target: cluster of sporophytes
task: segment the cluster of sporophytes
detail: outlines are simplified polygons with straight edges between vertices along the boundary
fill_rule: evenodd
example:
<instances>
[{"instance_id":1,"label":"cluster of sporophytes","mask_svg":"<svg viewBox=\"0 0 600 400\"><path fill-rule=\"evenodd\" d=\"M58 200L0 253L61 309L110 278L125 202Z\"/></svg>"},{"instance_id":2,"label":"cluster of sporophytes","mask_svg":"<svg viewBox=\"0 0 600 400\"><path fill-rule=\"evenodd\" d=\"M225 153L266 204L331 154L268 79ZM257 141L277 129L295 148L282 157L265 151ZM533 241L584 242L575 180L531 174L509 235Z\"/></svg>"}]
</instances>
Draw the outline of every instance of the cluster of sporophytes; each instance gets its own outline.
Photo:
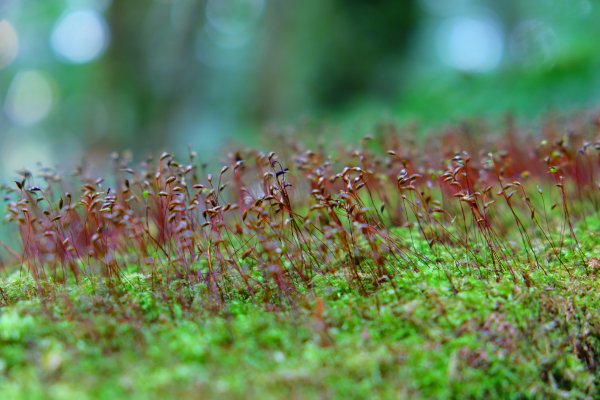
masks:
<instances>
[{"instance_id":1,"label":"cluster of sporophytes","mask_svg":"<svg viewBox=\"0 0 600 400\"><path fill-rule=\"evenodd\" d=\"M113 175L105 179L84 168L66 178L47 168L35 176L26 170L8 191L8 220L17 225L22 243L22 254L13 254L32 279L27 291L40 298L58 298L64 309L78 308L66 298L52 296L61 286L109 289L118 305L134 278L144 290L134 295L136 307L142 309L159 298L173 321L201 310L230 316L244 304L260 305L271 311L297 311L300 318L307 318L321 348L334 346L346 314L357 332L361 329L349 312L326 311L345 308L340 302L369 302L362 324L375 320L371 330L383 338L406 329L404 321L424 337L414 345L449 350L440 363L454 362L447 374L458 376L457 368L492 371L503 357L517 357L516 366L539 360L534 374L556 391L548 393L532 380L527 390L531 396L567 392L584 397L596 391L600 352L598 301L590 290L597 290L600 193L600 121L590 117L569 120L567 125L551 122L534 135L525 135L509 125L501 135L478 135L467 129L450 129L424 142L416 142L392 126L383 126L353 149L308 149L299 144L282 143L271 153L249 150L230 153L221 171L211 174L191 150L184 162L167 153L136 164L128 157L115 154ZM527 305L511 314L491 305L482 316L464 306L486 302L472 294L483 293L496 303L518 298ZM555 344L572 357L561 364L558 359L538 360L523 345L526 341L546 355ZM507 393L519 383L507 376L479 395ZM495 350L463 345L467 337L483 335ZM383 355L407 352L412 361L417 355L392 346L381 352L382 363L404 363ZM417 385L406 393L441 395ZM546 293L559 285L565 290L554 300ZM439 331L427 329L428 319L437 320ZM40 306L52 315L52 304L41 300ZM10 304L11 295L2 291L3 303ZM580 283L564 289L564 280ZM541 328L533 325L535 308ZM371 334L358 332L366 343ZM567 323L555 316L566 313Z\"/></svg>"},{"instance_id":2,"label":"cluster of sporophytes","mask_svg":"<svg viewBox=\"0 0 600 400\"><path fill-rule=\"evenodd\" d=\"M294 302L297 295L312 286L315 276L342 273L351 285L364 292L406 271L418 271L422 266L438 265L452 284L453 270L468 270L478 276L499 278L507 271L515 284L529 286L531 271L544 270L553 259L569 273L588 264L573 227L574 221L597 213L600 206L600 145L597 125L581 123L566 130L547 128L538 136L522 137L510 129L497 141L451 131L423 144L411 143L396 132L383 130L374 138L366 138L358 149L340 152L334 157L324 151L287 149L282 157L251 150L229 154L229 162L215 175L207 174L196 162L193 151L185 163L166 153L133 169L128 160L115 156L115 171L110 185L86 170L67 180L47 169L40 177L45 183L38 185L27 171L12 192L19 198L8 205L8 220L17 224L23 247L23 261L40 287L43 281L95 275L118 279L120 272L133 266L159 285L161 280L203 287L203 301L219 308L232 297L250 297L265 303ZM576 265L564 263L566 253L575 253L580 262ZM427 251L415 244L415 235L427 241Z\"/></svg>"}]
</instances>

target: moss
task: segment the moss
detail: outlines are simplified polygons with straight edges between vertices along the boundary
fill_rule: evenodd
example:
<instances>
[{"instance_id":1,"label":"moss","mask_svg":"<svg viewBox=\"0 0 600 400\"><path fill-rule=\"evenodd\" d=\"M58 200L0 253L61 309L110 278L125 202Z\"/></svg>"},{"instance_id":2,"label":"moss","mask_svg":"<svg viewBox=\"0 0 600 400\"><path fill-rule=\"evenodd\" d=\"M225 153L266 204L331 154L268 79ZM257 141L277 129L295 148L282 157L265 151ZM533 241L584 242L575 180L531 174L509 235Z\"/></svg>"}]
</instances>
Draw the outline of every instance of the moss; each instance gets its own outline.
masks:
<instances>
[{"instance_id":1,"label":"moss","mask_svg":"<svg viewBox=\"0 0 600 400\"><path fill-rule=\"evenodd\" d=\"M549 265L547 273L532 272L532 287L514 285L510 279L482 279L452 270L458 291L455 295L445 275L434 264L413 275L399 276L365 297L349 287L345 278L334 274L313 279L314 289L297 305L273 311L249 300L232 301L225 311L215 314L196 303L172 313L167 303L149 291L148 280L138 273L125 276L118 290L105 288L103 282L95 282L93 291L86 286L57 286L50 297L39 298L28 291L31 280L26 274L4 276L1 283L10 300L0 314L0 392L14 399L51 398L55 399L164 398L351 398L516 398L589 398L598 394L598 377L600 284L594 277L581 271L571 276L559 265ZM319 302L324 305L321 316L317 310ZM44 311L43 302L54 304Z\"/></svg>"}]
</instances>

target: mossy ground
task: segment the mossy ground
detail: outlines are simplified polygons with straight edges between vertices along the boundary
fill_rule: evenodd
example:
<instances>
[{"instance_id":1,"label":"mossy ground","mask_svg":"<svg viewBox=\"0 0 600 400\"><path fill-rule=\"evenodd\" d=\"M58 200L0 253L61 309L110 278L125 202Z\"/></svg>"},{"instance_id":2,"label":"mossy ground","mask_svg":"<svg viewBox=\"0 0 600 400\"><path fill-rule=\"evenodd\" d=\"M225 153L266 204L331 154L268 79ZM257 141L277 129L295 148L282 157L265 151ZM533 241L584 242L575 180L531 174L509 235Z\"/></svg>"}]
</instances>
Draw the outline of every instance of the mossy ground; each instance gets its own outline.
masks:
<instances>
[{"instance_id":1,"label":"mossy ground","mask_svg":"<svg viewBox=\"0 0 600 400\"><path fill-rule=\"evenodd\" d=\"M244 299L230 301L224 311L205 310L196 300L186 310L173 301L181 289L156 293L142 273L126 273L118 286L83 279L79 284L51 285L43 290L48 294L40 298L35 282L23 271L5 271L0 282L3 293L0 315L0 392L5 399L34 399L263 398L439 398L593 398L599 396L600 318L600 268L589 260L599 255L598 221L590 220L577 230L587 263L566 251L564 257L571 273L553 259L544 260L546 271L531 271L531 286L513 283L509 276L481 278L475 272L447 264L459 293L455 294L443 271L436 265L425 266L418 272L395 266L398 272L394 279L363 295L338 273L316 276L313 289L291 306L258 304Z\"/></svg>"}]
</instances>

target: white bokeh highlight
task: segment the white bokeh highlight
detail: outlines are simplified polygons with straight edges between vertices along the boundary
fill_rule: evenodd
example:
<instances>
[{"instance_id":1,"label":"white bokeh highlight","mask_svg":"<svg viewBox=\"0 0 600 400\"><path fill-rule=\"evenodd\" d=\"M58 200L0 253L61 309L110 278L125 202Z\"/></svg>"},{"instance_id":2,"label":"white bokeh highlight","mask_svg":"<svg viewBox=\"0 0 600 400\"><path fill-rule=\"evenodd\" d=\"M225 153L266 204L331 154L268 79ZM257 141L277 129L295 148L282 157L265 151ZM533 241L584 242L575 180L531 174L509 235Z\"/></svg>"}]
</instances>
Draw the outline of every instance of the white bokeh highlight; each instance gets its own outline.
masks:
<instances>
[{"instance_id":1,"label":"white bokeh highlight","mask_svg":"<svg viewBox=\"0 0 600 400\"><path fill-rule=\"evenodd\" d=\"M499 66L503 55L504 39L501 27L497 20L488 16L460 16L447 19L441 24L437 33L437 52L443 63L452 68L462 72L479 73L491 72Z\"/></svg>"},{"instance_id":2,"label":"white bokeh highlight","mask_svg":"<svg viewBox=\"0 0 600 400\"><path fill-rule=\"evenodd\" d=\"M50 44L54 52L63 59L71 63L77 64L81 64L90 62L101 56L107 48L109 41L109 29L103 16L97 11L90 9L67 12L58 20L53 29L50 40Z\"/></svg>"}]
</instances>

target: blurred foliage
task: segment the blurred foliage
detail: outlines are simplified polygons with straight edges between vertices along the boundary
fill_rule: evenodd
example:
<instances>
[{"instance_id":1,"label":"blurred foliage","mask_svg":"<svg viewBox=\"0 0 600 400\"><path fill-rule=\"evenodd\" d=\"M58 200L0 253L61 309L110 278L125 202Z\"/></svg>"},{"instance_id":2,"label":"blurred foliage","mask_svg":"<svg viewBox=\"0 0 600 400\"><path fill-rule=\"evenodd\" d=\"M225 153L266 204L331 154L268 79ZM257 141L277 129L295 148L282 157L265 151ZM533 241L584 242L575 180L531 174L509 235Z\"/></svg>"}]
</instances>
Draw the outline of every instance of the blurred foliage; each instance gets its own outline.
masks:
<instances>
[{"instance_id":1,"label":"blurred foliage","mask_svg":"<svg viewBox=\"0 0 600 400\"><path fill-rule=\"evenodd\" d=\"M218 159L221 147L233 141L257 145L266 127L328 141L339 138L355 140L369 132L380 122L418 123L416 133L467 119L498 119L509 111L522 121L550 111L562 111L597 105L600 97L600 23L600 6L593 1L507 0L380 0L367 2L356 0L136 0L120 1L102 0L0 0L0 177L5 181L15 178L18 168L37 169L36 164L71 166L85 156L87 164L104 164L110 151L131 149L138 158L165 149L179 151L189 143L207 161ZM449 32L443 30L453 21L467 21L502 38L498 64L487 70L461 70L447 61ZM478 53L494 56L491 47L476 34L464 34L454 42L454 57L486 62Z\"/></svg>"},{"instance_id":2,"label":"blurred foliage","mask_svg":"<svg viewBox=\"0 0 600 400\"><path fill-rule=\"evenodd\" d=\"M4 149L2 167L10 171L40 161L52 164L70 154L77 158L86 150L91 160L116 149L130 148L140 153L161 148L178 149L189 143L201 153L210 154L231 139L253 142L265 126L324 119L346 136L363 135L379 120L419 121L424 128L469 117L496 117L508 112L528 118L549 111L596 105L600 94L600 53L596 38L600 36L600 7L591 1L555 2L547 0L510 1L474 0L380 0L367 2L355 0L224 0L118 1L10 0L0 3L0 69L0 90L4 111L0 120L0 143ZM98 19L95 37L89 23L65 29L65 20L78 10ZM90 52L94 41L103 40L96 55L83 61L70 59L64 48L79 43L79 51ZM34 83L43 84L52 97L43 105ZM452 30L447 24L465 22L479 31ZM18 39L16 58L10 60L10 41L14 33ZM29 97L22 95L19 84L28 83ZM494 54L493 39L498 37L501 45ZM476 52L501 60L496 64Z\"/></svg>"}]
</instances>

